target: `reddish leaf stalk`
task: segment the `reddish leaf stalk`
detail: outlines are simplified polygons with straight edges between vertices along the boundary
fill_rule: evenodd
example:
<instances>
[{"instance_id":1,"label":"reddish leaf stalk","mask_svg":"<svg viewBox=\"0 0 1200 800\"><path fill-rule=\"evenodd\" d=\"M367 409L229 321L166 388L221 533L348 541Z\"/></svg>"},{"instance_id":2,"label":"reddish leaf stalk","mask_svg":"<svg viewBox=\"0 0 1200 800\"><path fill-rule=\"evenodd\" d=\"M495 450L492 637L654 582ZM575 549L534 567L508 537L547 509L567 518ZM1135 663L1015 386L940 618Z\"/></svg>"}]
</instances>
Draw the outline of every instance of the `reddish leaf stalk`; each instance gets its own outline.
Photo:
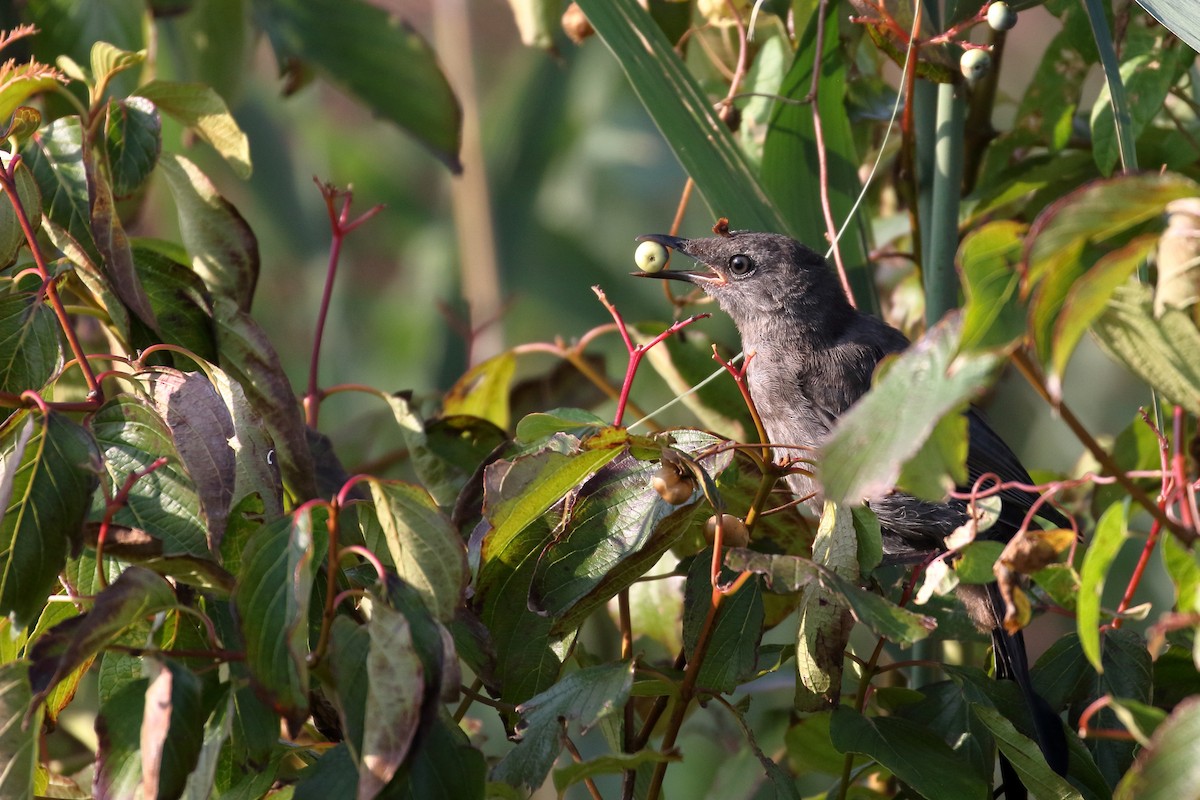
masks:
<instances>
[{"instance_id":1,"label":"reddish leaf stalk","mask_svg":"<svg viewBox=\"0 0 1200 800\"><path fill-rule=\"evenodd\" d=\"M13 154L7 166L0 169L0 185L8 196L33 257L37 272L43 282L38 297L44 296L50 304L59 322L75 360L79 364L88 392L88 408L84 410L94 409L103 403L103 393L69 318L56 286L55 279L51 275L44 255L39 246L28 215L18 195L16 183L16 170L21 160L20 154Z\"/></svg>"},{"instance_id":2,"label":"reddish leaf stalk","mask_svg":"<svg viewBox=\"0 0 1200 800\"><path fill-rule=\"evenodd\" d=\"M700 319L712 316L706 313L696 315L676 322L643 345L633 343L621 314L607 298L603 290L598 286L592 286L593 290L600 301L613 317L626 348L629 358L625 375L617 402L617 407L614 417L614 426L621 426L632 385L633 380L644 356L653 347L685 327Z\"/></svg>"},{"instance_id":3,"label":"reddish leaf stalk","mask_svg":"<svg viewBox=\"0 0 1200 800\"><path fill-rule=\"evenodd\" d=\"M98 581L103 588L107 588L109 584L104 569L103 551L109 529L116 512L127 504L129 495L137 481L155 471L168 463L168 458L164 456L158 458L144 469L131 472L126 478L121 488L112 499L107 502L104 515L99 528L95 548L96 552L97 574Z\"/></svg>"},{"instance_id":4,"label":"reddish leaf stalk","mask_svg":"<svg viewBox=\"0 0 1200 800\"><path fill-rule=\"evenodd\" d=\"M349 217L353 194L349 189L341 193L331 185L323 183L314 178L325 202L331 226L331 243L326 278L316 324L309 368L308 385L303 401L307 426L316 428L318 423L319 404L322 398L318 382L318 374L320 351L342 247L346 236L380 212L385 206L376 205L351 221ZM335 202L341 196L342 202L340 210L335 209Z\"/></svg>"}]
</instances>

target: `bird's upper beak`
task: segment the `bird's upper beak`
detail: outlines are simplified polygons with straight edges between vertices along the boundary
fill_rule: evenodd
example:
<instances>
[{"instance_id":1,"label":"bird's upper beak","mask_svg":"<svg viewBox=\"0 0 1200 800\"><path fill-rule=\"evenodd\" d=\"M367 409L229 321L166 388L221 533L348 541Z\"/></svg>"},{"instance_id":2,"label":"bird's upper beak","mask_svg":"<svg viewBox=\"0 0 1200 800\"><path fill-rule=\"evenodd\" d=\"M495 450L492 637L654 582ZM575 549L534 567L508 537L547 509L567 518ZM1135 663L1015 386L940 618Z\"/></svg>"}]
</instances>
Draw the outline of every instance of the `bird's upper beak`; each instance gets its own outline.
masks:
<instances>
[{"instance_id":1,"label":"bird's upper beak","mask_svg":"<svg viewBox=\"0 0 1200 800\"><path fill-rule=\"evenodd\" d=\"M664 269L658 272L634 272L629 274L640 277L655 278L678 280L691 283L698 286L725 284L725 278L702 262L698 262L705 269L699 270L680 270ZM645 234L637 237L635 241L640 242L648 241L657 243L690 257L696 258L690 251L691 240L664 234Z\"/></svg>"}]
</instances>

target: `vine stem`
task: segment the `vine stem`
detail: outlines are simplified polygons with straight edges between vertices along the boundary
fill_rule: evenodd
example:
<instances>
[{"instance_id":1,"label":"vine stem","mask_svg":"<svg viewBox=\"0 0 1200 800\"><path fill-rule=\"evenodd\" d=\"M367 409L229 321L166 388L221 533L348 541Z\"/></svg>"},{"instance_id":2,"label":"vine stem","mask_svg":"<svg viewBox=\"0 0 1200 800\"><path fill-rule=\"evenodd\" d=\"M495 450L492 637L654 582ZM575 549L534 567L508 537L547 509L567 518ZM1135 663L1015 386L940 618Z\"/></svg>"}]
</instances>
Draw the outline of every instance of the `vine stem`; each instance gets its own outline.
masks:
<instances>
[{"instance_id":1,"label":"vine stem","mask_svg":"<svg viewBox=\"0 0 1200 800\"><path fill-rule=\"evenodd\" d=\"M1168 517L1164 510L1143 491L1116 463L1111 456L1086 429L1065 402L1052 396L1038 366L1032 360L1023 348L1017 348L1010 357L1018 369L1039 395L1057 412L1079 440L1097 460L1105 472L1115 478L1122 488L1160 524L1172 533L1186 546L1190 547L1197 538L1197 533L1186 529Z\"/></svg>"},{"instance_id":2,"label":"vine stem","mask_svg":"<svg viewBox=\"0 0 1200 800\"><path fill-rule=\"evenodd\" d=\"M55 278L50 273L48 265L39 245L29 217L18 195L16 183L16 170L22 160L20 154L13 154L7 165L0 169L0 186L7 193L34 261L37 273L42 281L39 297L44 296L54 312L74 357L80 368L88 391L88 401L94 409L103 403L103 391L87 358L58 292Z\"/></svg>"},{"instance_id":3,"label":"vine stem","mask_svg":"<svg viewBox=\"0 0 1200 800\"><path fill-rule=\"evenodd\" d=\"M352 190L339 191L330 184L323 183L314 177L314 181L317 185L325 203L331 227L331 244L326 277L316 323L310 359L307 389L302 402L308 427L317 428L319 407L322 395L318 382L319 357L342 247L346 237L358 227L379 213L385 207L380 204L374 206L353 220L349 216L353 195ZM334 207L339 196L342 201L340 209Z\"/></svg>"},{"instance_id":4,"label":"vine stem","mask_svg":"<svg viewBox=\"0 0 1200 800\"><path fill-rule=\"evenodd\" d=\"M106 505L104 515L99 528L95 547L97 568L97 579L102 588L107 588L109 584L104 569L103 553L106 540L113 518L118 510L127 504L129 495L137 481L152 473L166 464L169 460L165 455L157 459L143 469L130 472L121 488Z\"/></svg>"}]
</instances>

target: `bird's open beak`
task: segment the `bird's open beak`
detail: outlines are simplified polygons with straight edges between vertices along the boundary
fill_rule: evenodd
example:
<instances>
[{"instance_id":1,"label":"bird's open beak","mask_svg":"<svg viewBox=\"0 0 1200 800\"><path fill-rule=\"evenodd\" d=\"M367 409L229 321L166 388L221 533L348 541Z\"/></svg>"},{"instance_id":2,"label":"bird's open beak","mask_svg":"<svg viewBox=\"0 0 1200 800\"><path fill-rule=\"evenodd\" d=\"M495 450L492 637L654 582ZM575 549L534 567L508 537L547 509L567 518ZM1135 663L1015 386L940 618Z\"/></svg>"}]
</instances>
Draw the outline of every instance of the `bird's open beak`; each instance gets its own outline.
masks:
<instances>
[{"instance_id":1,"label":"bird's open beak","mask_svg":"<svg viewBox=\"0 0 1200 800\"><path fill-rule=\"evenodd\" d=\"M676 280L690 283L694 285L715 284L725 284L724 278L711 269L697 270L673 270L668 268L657 272L631 272L632 276ZM684 255L692 257L688 250L689 240L665 234L645 234L637 237L635 241L640 242L648 241L660 244Z\"/></svg>"}]
</instances>

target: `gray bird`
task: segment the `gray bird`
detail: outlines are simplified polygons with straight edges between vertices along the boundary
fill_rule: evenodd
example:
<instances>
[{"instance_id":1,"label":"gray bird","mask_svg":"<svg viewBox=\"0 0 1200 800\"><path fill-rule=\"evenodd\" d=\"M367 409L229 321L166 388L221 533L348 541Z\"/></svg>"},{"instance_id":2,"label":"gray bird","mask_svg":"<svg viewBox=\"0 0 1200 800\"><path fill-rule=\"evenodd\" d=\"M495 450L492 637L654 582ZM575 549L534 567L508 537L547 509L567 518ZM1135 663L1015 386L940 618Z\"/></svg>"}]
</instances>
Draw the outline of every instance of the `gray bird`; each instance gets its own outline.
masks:
<instances>
[{"instance_id":1,"label":"gray bird","mask_svg":"<svg viewBox=\"0 0 1200 800\"><path fill-rule=\"evenodd\" d=\"M858 312L848 301L831 266L820 254L783 235L735 230L715 237L690 240L656 233L637 238L658 243L690 257L707 269L691 271L669 270L634 275L683 281L702 288L733 319L740 333L744 352L753 355L748 368L748 387L771 443L820 447L837 420L870 388L874 369L884 356L903 350L910 344L904 335L878 318ZM1007 634L1002 624L1004 604L995 583L983 590L958 592L976 626L993 634L998 677L1016 680L1029 706L1039 744L1051 767L1065 775L1067 754L1062 722L1031 686L1023 636ZM945 551L944 538L967 519L964 501L929 502L895 491L868 503L880 520L885 555L891 563L912 563ZM1033 483L1014 453L974 409L967 410L969 443L967 465L971 484L984 473L995 473L1005 482ZM1006 541L1016 533L1037 496L1012 490L1003 492L1000 519L983 535ZM820 488L809 476L794 474L787 478L791 491L799 497L814 496L809 505L820 511ZM1005 771L1006 794L1010 799L1025 795L1010 766ZM1056 509L1042 504L1038 514L1062 528L1070 525ZM799 451L776 448L776 458L795 457Z\"/></svg>"}]
</instances>

